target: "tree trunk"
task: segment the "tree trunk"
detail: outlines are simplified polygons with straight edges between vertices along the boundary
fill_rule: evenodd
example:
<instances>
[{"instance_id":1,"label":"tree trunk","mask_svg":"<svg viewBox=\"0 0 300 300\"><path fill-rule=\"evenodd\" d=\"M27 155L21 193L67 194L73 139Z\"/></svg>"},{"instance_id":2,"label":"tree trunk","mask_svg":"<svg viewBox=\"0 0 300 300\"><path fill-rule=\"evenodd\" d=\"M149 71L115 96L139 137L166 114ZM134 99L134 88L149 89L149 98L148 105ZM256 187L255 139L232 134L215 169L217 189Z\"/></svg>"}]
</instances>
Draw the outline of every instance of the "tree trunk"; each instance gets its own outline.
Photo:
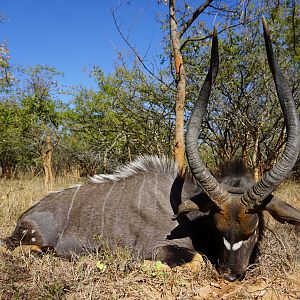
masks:
<instances>
[{"instance_id":1,"label":"tree trunk","mask_svg":"<svg viewBox=\"0 0 300 300\"><path fill-rule=\"evenodd\" d=\"M242 148L242 159L246 166L248 163L248 148L249 132L247 131L245 132L244 133L244 142Z\"/></svg>"},{"instance_id":2,"label":"tree trunk","mask_svg":"<svg viewBox=\"0 0 300 300\"><path fill-rule=\"evenodd\" d=\"M2 164L1 167L2 171L1 178L10 179L14 178L13 177L14 170L14 166L10 164Z\"/></svg>"},{"instance_id":3,"label":"tree trunk","mask_svg":"<svg viewBox=\"0 0 300 300\"><path fill-rule=\"evenodd\" d=\"M178 30L176 18L175 5L175 1L169 1L170 25L170 33L172 44L174 61L176 73L176 88L177 92L176 99L176 118L175 141L174 153L175 159L181 172L184 168L185 164L185 152L184 129L184 111L186 96L185 98L186 88L186 80L183 59L180 49L181 45L180 40L180 36Z\"/></svg>"},{"instance_id":4,"label":"tree trunk","mask_svg":"<svg viewBox=\"0 0 300 300\"><path fill-rule=\"evenodd\" d=\"M53 149L51 137L49 134L47 137L46 147L42 150L42 157L44 173L44 183L47 184L53 182L52 160L52 158Z\"/></svg>"},{"instance_id":5,"label":"tree trunk","mask_svg":"<svg viewBox=\"0 0 300 300\"><path fill-rule=\"evenodd\" d=\"M257 130L257 133L254 140L254 148L252 157L253 165L254 176L256 181L258 181L260 177L260 172L258 160L259 142L259 130Z\"/></svg>"}]
</instances>

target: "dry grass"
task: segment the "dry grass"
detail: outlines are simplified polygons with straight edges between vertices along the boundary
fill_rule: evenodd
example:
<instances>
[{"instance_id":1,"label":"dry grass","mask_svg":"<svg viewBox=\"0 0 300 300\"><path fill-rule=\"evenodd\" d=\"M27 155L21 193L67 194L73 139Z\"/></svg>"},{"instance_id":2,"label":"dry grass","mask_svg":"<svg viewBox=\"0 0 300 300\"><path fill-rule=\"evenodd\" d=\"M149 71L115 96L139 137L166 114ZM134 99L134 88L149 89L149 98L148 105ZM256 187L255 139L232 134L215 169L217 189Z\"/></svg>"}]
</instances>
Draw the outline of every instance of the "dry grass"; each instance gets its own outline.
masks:
<instances>
[{"instance_id":1,"label":"dry grass","mask_svg":"<svg viewBox=\"0 0 300 300\"><path fill-rule=\"evenodd\" d=\"M229 283L220 278L212 266L208 265L197 273L182 268L164 269L158 262L150 265L134 261L126 251L120 250L115 253L108 251L96 254L76 258L71 262L49 255L45 255L41 258L30 255L25 252L16 253L0 252L0 299L146 299L300 299L300 230L292 226L279 224L267 216L267 228L262 244L262 252L258 265L251 268L242 282ZM71 185L69 181L61 181L56 183L51 187L44 187L40 178L34 180L0 181L0 236L8 236L13 229L19 215L50 190L55 190ZM278 189L277 195L300 209L300 185L295 183L286 183Z\"/></svg>"}]
</instances>

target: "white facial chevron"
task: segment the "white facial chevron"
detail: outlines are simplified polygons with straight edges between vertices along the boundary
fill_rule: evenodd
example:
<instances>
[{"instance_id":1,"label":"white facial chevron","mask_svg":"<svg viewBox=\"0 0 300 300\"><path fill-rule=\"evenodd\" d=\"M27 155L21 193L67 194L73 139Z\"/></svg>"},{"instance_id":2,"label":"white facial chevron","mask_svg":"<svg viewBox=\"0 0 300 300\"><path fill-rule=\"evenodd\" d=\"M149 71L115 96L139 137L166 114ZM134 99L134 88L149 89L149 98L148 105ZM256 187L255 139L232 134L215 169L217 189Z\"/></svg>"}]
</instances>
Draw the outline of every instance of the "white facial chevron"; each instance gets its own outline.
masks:
<instances>
[{"instance_id":1,"label":"white facial chevron","mask_svg":"<svg viewBox=\"0 0 300 300\"><path fill-rule=\"evenodd\" d=\"M231 251L236 251L241 248L242 244L243 246L243 241L239 241L231 245L223 236L223 241L225 246L228 251L233 250Z\"/></svg>"},{"instance_id":2,"label":"white facial chevron","mask_svg":"<svg viewBox=\"0 0 300 300\"><path fill-rule=\"evenodd\" d=\"M238 251L236 250L240 249L241 245L242 247L243 241L238 241L240 242L234 243L232 246L232 250L234 251Z\"/></svg>"},{"instance_id":3,"label":"white facial chevron","mask_svg":"<svg viewBox=\"0 0 300 300\"><path fill-rule=\"evenodd\" d=\"M223 241L226 248L226 249L230 251L231 250L231 246L229 242L223 237Z\"/></svg>"}]
</instances>

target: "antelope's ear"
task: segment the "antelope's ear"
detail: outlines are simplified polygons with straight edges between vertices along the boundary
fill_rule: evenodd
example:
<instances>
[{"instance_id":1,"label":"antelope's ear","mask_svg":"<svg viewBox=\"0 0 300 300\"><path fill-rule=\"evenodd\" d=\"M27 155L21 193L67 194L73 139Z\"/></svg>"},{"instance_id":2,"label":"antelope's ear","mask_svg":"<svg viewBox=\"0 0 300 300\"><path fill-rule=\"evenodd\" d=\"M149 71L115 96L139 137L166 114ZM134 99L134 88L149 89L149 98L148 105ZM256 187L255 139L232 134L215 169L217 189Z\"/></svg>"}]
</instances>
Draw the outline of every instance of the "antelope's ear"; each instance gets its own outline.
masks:
<instances>
[{"instance_id":1,"label":"antelope's ear","mask_svg":"<svg viewBox=\"0 0 300 300\"><path fill-rule=\"evenodd\" d=\"M293 225L300 225L300 211L295 208L287 203L272 195L271 194L272 198L269 202L265 207L265 208L272 216L275 219L279 222L284 223L286 222Z\"/></svg>"}]
</instances>

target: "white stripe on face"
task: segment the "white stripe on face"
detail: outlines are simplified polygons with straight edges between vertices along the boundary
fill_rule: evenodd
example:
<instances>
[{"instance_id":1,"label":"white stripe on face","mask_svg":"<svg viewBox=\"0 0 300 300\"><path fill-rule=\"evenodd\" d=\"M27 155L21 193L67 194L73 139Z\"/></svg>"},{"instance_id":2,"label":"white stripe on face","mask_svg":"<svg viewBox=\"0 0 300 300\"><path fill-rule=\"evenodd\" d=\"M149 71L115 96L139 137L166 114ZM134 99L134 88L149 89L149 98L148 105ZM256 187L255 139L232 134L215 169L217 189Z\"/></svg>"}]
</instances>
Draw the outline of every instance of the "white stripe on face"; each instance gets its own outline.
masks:
<instances>
[{"instance_id":1,"label":"white stripe on face","mask_svg":"<svg viewBox=\"0 0 300 300\"><path fill-rule=\"evenodd\" d=\"M232 250L231 249L231 246L229 242L223 237L223 241L225 246L228 251Z\"/></svg>"},{"instance_id":2,"label":"white stripe on face","mask_svg":"<svg viewBox=\"0 0 300 300\"><path fill-rule=\"evenodd\" d=\"M235 251L236 251L241 248L242 244L243 246L243 241L241 241L234 243L232 246L232 250Z\"/></svg>"},{"instance_id":3,"label":"white stripe on face","mask_svg":"<svg viewBox=\"0 0 300 300\"><path fill-rule=\"evenodd\" d=\"M250 241L251 237L255 236L255 243L256 243L258 239L257 236L257 230L255 230L253 234L246 240L241 240L237 242L232 244L223 237L223 242L225 246L228 251L235 251L239 250L242 246L243 245Z\"/></svg>"},{"instance_id":4,"label":"white stripe on face","mask_svg":"<svg viewBox=\"0 0 300 300\"><path fill-rule=\"evenodd\" d=\"M223 236L223 241L225 246L228 251L233 250L231 251L236 251L241 248L242 244L243 246L244 241L242 241L242 240L235 243L231 245Z\"/></svg>"}]
</instances>

